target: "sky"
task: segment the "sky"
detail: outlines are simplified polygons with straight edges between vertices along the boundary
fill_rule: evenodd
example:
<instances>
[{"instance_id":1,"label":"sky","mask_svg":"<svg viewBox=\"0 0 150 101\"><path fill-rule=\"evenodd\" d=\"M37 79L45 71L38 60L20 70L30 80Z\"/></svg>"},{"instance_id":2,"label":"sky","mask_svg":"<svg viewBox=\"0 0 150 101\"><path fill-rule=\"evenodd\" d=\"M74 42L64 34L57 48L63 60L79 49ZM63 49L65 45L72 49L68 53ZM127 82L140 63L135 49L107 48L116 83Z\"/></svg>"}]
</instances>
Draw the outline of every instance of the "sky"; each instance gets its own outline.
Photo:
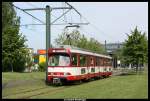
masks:
<instances>
[{"instance_id":1,"label":"sky","mask_svg":"<svg viewBox=\"0 0 150 101\"><path fill-rule=\"evenodd\" d=\"M73 6L81 13L82 17L79 16L74 10L70 10L67 14L55 22L55 24L74 22L75 23L85 23L89 22L89 24L87 25L82 25L77 29L88 38L92 37L99 41L100 43L104 44L105 39L107 43L124 42L127 37L126 33L130 34L131 30L132 30L137 26L142 33L145 32L148 37L148 2L67 2L69 3ZM45 25L40 25L36 26L34 25L30 25L28 26L21 26L20 29L20 33L21 33L26 36L27 40L29 40L25 43L27 44L29 48L33 48L35 53L36 51L37 53L37 49L45 49L46 47L46 36L45 29L46 31ZM14 5L18 7L23 9L32 8L45 8L47 4L48 5L52 8L57 7L61 7L68 6L63 2L14 2ZM30 16L21 11L17 9L15 9L17 13L18 14L16 15L21 17L21 25L28 24L41 24L41 23ZM65 29L65 25L52 25L51 28L51 41L52 45L56 45L55 40ZM39 11L28 11L28 14L29 13L41 20L45 23L46 19L45 18L45 11L41 11L37 10ZM68 10L59 10L53 9L51 13L51 22L53 21L60 16L64 12ZM70 31L77 28L69 28L68 30Z\"/></svg>"}]
</instances>

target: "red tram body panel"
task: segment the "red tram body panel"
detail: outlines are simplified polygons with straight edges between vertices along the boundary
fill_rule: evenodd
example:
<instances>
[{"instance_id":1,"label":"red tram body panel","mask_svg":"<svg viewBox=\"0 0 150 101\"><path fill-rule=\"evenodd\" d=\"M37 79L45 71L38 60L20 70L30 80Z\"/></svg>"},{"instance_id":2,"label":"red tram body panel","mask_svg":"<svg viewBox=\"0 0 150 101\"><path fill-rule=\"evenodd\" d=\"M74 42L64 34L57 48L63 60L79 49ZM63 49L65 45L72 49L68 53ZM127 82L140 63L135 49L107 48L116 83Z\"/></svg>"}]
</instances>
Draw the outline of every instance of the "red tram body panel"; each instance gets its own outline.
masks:
<instances>
[{"instance_id":1,"label":"red tram body panel","mask_svg":"<svg viewBox=\"0 0 150 101\"><path fill-rule=\"evenodd\" d=\"M109 56L104 55L91 52L87 51L78 48L72 47L64 46L61 48L50 48L48 51L48 69L47 82L54 83L60 83L68 81L73 81L88 80L92 78L107 77L112 75L112 58Z\"/></svg>"}]
</instances>

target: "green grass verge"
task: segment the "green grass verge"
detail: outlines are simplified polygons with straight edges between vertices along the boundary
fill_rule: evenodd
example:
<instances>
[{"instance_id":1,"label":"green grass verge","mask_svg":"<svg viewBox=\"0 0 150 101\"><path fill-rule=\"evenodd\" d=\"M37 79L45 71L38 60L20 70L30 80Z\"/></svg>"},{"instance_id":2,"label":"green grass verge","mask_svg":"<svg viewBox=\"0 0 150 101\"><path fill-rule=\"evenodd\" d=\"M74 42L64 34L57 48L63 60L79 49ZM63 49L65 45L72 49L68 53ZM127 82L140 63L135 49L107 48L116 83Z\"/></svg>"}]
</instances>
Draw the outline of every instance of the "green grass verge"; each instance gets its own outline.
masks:
<instances>
[{"instance_id":1,"label":"green grass verge","mask_svg":"<svg viewBox=\"0 0 150 101\"><path fill-rule=\"evenodd\" d=\"M6 83L10 81L22 80L26 80L39 79L45 79L46 74L43 72L36 72L28 73L24 73L10 72L3 72L2 75L2 83Z\"/></svg>"},{"instance_id":2,"label":"green grass verge","mask_svg":"<svg viewBox=\"0 0 150 101\"><path fill-rule=\"evenodd\" d=\"M11 80L22 80L22 78L27 79L25 80L32 79L39 79L39 82L34 82L36 83L32 85L28 85L26 84L22 86L24 89L25 87L24 91L28 90L32 89L36 89L42 87L46 87L46 89L36 90L32 92L27 92L22 94L10 95L17 92L21 92L23 91L21 87L21 86L16 87L2 90L2 94L3 96L11 94L5 98L19 98L29 96L33 94L38 94L41 92L45 93L44 94L31 97L32 98L40 99L41 98L49 99L54 98L63 98L61 99L68 98L80 98L87 99L85 98L102 99L110 99L117 98L126 99L130 98L131 99L148 98L148 74L149 73L145 72L141 74L133 75L118 76L114 76L109 78L93 81L85 83L78 85L66 86L62 86L65 88L62 90L52 91L61 87L46 86L44 82L40 80L45 78L45 73L39 72L36 73L2 73L3 77L2 82L4 81L7 82Z\"/></svg>"}]
</instances>

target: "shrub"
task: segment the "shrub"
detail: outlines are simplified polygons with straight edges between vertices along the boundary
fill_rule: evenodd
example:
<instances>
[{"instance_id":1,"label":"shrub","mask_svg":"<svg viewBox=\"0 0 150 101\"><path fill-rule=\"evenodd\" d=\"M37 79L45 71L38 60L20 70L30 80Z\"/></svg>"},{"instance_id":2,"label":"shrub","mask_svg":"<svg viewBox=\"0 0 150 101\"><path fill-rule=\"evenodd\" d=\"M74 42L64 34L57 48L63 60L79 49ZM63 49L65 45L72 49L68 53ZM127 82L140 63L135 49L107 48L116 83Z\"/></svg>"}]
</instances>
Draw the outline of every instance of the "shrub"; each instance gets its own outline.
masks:
<instances>
[{"instance_id":1,"label":"shrub","mask_svg":"<svg viewBox=\"0 0 150 101\"><path fill-rule=\"evenodd\" d=\"M39 71L43 72L44 71L46 70L46 62L42 62L40 63L39 64Z\"/></svg>"}]
</instances>

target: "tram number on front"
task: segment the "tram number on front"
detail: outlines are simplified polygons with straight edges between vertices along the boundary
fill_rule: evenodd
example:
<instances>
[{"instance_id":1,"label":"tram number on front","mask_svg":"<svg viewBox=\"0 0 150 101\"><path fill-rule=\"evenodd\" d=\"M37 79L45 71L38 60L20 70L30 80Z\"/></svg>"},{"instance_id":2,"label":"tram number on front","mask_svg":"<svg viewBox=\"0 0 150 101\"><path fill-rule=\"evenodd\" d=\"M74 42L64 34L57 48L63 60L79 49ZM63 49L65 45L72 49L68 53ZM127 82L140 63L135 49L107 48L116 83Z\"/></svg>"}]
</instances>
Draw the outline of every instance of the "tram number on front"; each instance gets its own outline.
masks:
<instances>
[{"instance_id":1,"label":"tram number on front","mask_svg":"<svg viewBox=\"0 0 150 101\"><path fill-rule=\"evenodd\" d=\"M84 74L85 72L85 68L82 68L81 70L81 74Z\"/></svg>"}]
</instances>

